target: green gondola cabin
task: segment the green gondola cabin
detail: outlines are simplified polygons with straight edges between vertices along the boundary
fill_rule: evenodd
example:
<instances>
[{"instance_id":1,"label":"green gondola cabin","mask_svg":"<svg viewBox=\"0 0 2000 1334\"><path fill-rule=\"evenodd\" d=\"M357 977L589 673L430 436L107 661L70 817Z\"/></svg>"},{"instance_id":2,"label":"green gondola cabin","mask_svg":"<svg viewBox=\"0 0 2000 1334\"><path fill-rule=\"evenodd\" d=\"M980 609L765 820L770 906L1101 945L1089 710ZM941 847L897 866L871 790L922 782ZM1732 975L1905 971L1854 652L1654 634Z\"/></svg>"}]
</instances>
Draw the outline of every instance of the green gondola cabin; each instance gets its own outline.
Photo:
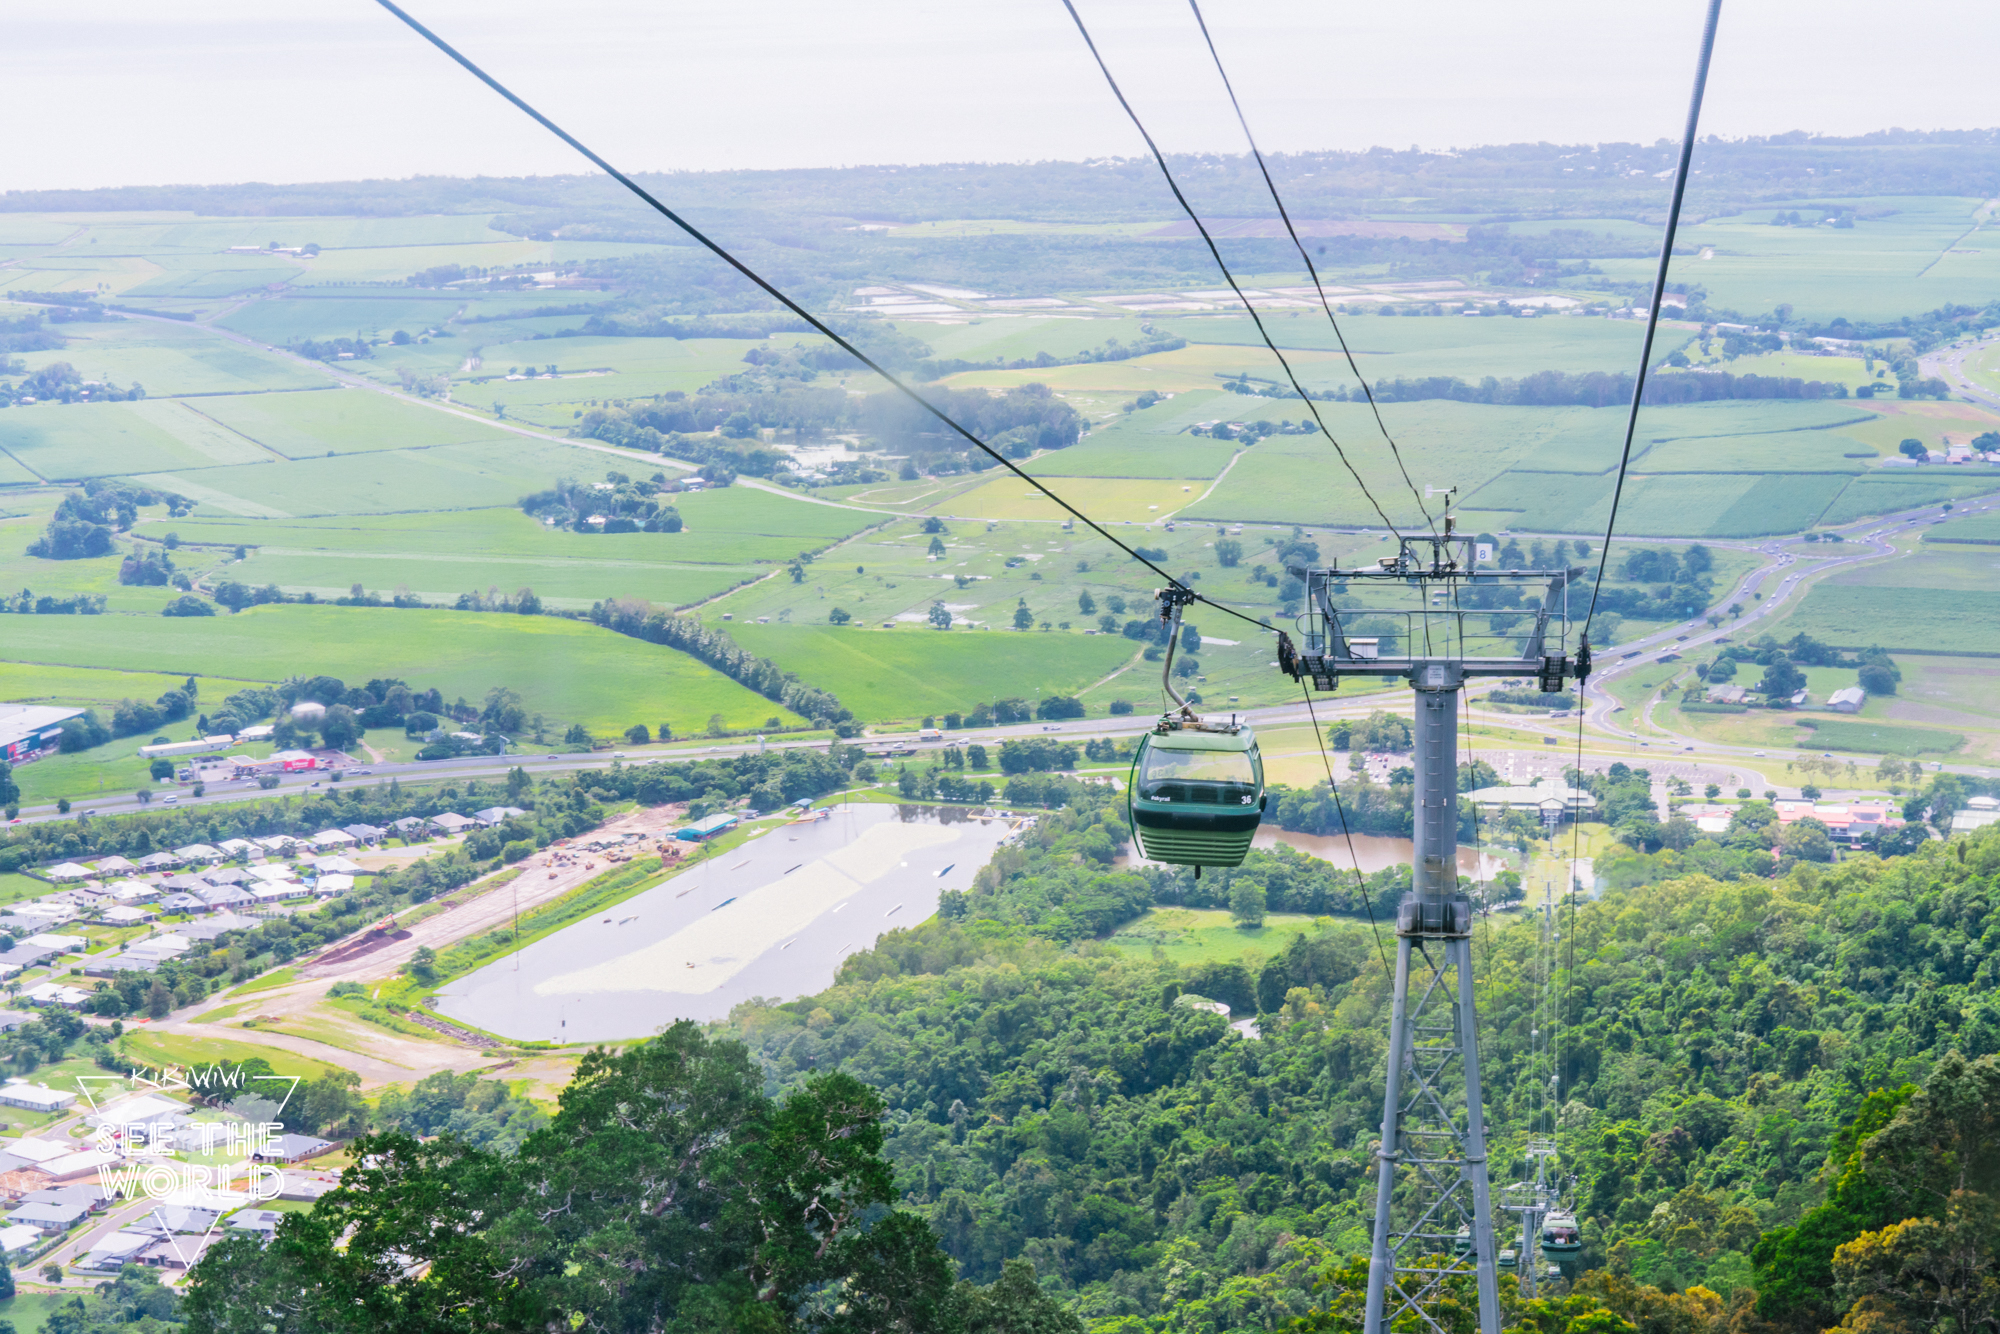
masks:
<instances>
[{"instance_id":1,"label":"green gondola cabin","mask_svg":"<svg viewBox=\"0 0 2000 1334\"><path fill-rule=\"evenodd\" d=\"M1214 729L1181 728L1148 733L1135 756L1128 788L1128 813L1142 854L1150 860L1180 865L1235 867L1244 862L1266 805L1261 757L1252 730L1241 725Z\"/></svg>"}]
</instances>

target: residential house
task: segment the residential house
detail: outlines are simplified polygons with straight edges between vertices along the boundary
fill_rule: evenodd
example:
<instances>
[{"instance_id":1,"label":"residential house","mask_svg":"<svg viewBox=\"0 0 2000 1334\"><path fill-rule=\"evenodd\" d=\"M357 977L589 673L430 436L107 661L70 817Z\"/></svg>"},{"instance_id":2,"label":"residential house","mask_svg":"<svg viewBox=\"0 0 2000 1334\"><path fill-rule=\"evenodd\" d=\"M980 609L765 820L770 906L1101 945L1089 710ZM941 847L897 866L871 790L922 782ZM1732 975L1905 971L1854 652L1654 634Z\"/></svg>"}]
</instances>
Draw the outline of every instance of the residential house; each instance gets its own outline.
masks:
<instances>
[{"instance_id":1,"label":"residential house","mask_svg":"<svg viewBox=\"0 0 2000 1334\"><path fill-rule=\"evenodd\" d=\"M176 924L174 931L180 936L193 940L213 940L227 932L253 929L263 924L260 920L227 911L220 911L203 921Z\"/></svg>"},{"instance_id":2,"label":"residential house","mask_svg":"<svg viewBox=\"0 0 2000 1334\"><path fill-rule=\"evenodd\" d=\"M58 1185L100 1180L100 1168L114 1167L120 1160L118 1155L98 1150L77 1150L40 1164L37 1169L49 1175L52 1184Z\"/></svg>"},{"instance_id":3,"label":"residential house","mask_svg":"<svg viewBox=\"0 0 2000 1334\"><path fill-rule=\"evenodd\" d=\"M143 1217L126 1225L130 1230L150 1232L157 1236L164 1237L180 1234L204 1234L211 1230L219 1220L220 1211L185 1205L169 1204L162 1202Z\"/></svg>"},{"instance_id":4,"label":"residential house","mask_svg":"<svg viewBox=\"0 0 2000 1334\"><path fill-rule=\"evenodd\" d=\"M198 862L209 862L223 860L225 855L217 848L207 844L197 843L175 849L173 853L185 863Z\"/></svg>"},{"instance_id":5,"label":"residential house","mask_svg":"<svg viewBox=\"0 0 2000 1334\"><path fill-rule=\"evenodd\" d=\"M367 873L362 866L344 857L332 856L315 859L312 867L319 873L333 873L351 876Z\"/></svg>"},{"instance_id":6,"label":"residential house","mask_svg":"<svg viewBox=\"0 0 2000 1334\"><path fill-rule=\"evenodd\" d=\"M47 868L43 873L44 878L57 883L67 883L85 880L92 877L96 874L91 867L71 862Z\"/></svg>"},{"instance_id":7,"label":"residential house","mask_svg":"<svg viewBox=\"0 0 2000 1334\"><path fill-rule=\"evenodd\" d=\"M318 877L313 883L313 893L319 897L328 897L351 890L355 883L354 876L341 874L326 874Z\"/></svg>"},{"instance_id":8,"label":"residential house","mask_svg":"<svg viewBox=\"0 0 2000 1334\"><path fill-rule=\"evenodd\" d=\"M113 1197L98 1185L86 1183L76 1185L42 1188L23 1195L20 1203L79 1203L90 1213L99 1213L109 1206Z\"/></svg>"},{"instance_id":9,"label":"residential house","mask_svg":"<svg viewBox=\"0 0 2000 1334\"><path fill-rule=\"evenodd\" d=\"M207 912L210 906L192 894L177 893L166 896L156 905L161 913L177 915Z\"/></svg>"},{"instance_id":10,"label":"residential house","mask_svg":"<svg viewBox=\"0 0 2000 1334\"><path fill-rule=\"evenodd\" d=\"M76 1268L93 1272L116 1273L128 1262L136 1261L138 1255L154 1243L155 1239L151 1234L127 1231L118 1231L96 1239L87 1255L74 1263Z\"/></svg>"},{"instance_id":11,"label":"residential house","mask_svg":"<svg viewBox=\"0 0 2000 1334\"><path fill-rule=\"evenodd\" d=\"M11 1224L0 1227L0 1252L11 1257L40 1244L44 1236L40 1229L30 1224Z\"/></svg>"},{"instance_id":12,"label":"residential house","mask_svg":"<svg viewBox=\"0 0 2000 1334\"><path fill-rule=\"evenodd\" d=\"M475 812L472 818L487 827L494 827L509 819L528 814L521 808L506 806L488 808Z\"/></svg>"},{"instance_id":13,"label":"residential house","mask_svg":"<svg viewBox=\"0 0 2000 1334\"><path fill-rule=\"evenodd\" d=\"M81 1204L69 1203L35 1203L22 1205L5 1217L9 1224L35 1226L43 1232L52 1234L65 1232L87 1217L89 1210Z\"/></svg>"},{"instance_id":14,"label":"residential house","mask_svg":"<svg viewBox=\"0 0 2000 1334\"><path fill-rule=\"evenodd\" d=\"M105 910L101 917L106 924L116 926L133 926L157 919L160 915L157 907L127 904L119 904Z\"/></svg>"},{"instance_id":15,"label":"residential house","mask_svg":"<svg viewBox=\"0 0 2000 1334\"><path fill-rule=\"evenodd\" d=\"M216 846L231 858L245 857L256 851L256 845L246 839L229 839Z\"/></svg>"},{"instance_id":16,"label":"residential house","mask_svg":"<svg viewBox=\"0 0 2000 1334\"><path fill-rule=\"evenodd\" d=\"M354 836L340 829L330 829L314 834L309 841L316 850L334 850L354 847L358 841Z\"/></svg>"},{"instance_id":17,"label":"residential house","mask_svg":"<svg viewBox=\"0 0 2000 1334\"><path fill-rule=\"evenodd\" d=\"M411 841L421 837L428 831L429 822L421 817L405 817L394 821L389 828L398 836Z\"/></svg>"},{"instance_id":18,"label":"residential house","mask_svg":"<svg viewBox=\"0 0 2000 1334\"><path fill-rule=\"evenodd\" d=\"M239 885L253 878L248 870L234 867L212 870L203 877L206 883L212 885Z\"/></svg>"},{"instance_id":19,"label":"residential house","mask_svg":"<svg viewBox=\"0 0 2000 1334\"><path fill-rule=\"evenodd\" d=\"M338 1181L289 1172L283 1175L282 1183L277 1199L313 1203L326 1194L338 1188Z\"/></svg>"},{"instance_id":20,"label":"residential house","mask_svg":"<svg viewBox=\"0 0 2000 1334\"><path fill-rule=\"evenodd\" d=\"M231 1216L228 1221L229 1227L234 1230L260 1233L268 1240L274 1236L276 1228L284 1215L277 1211L264 1209L244 1209Z\"/></svg>"},{"instance_id":21,"label":"residential house","mask_svg":"<svg viewBox=\"0 0 2000 1334\"><path fill-rule=\"evenodd\" d=\"M430 818L429 827L447 836L460 834L478 826L478 821L452 812L446 812Z\"/></svg>"},{"instance_id":22,"label":"residential house","mask_svg":"<svg viewBox=\"0 0 2000 1334\"><path fill-rule=\"evenodd\" d=\"M115 855L97 860L95 868L99 876L119 875L135 873L138 868L135 863L121 856Z\"/></svg>"},{"instance_id":23,"label":"residential house","mask_svg":"<svg viewBox=\"0 0 2000 1334\"><path fill-rule=\"evenodd\" d=\"M211 882L204 875L188 874L164 877L159 883L159 891L167 893L190 893Z\"/></svg>"},{"instance_id":24,"label":"residential house","mask_svg":"<svg viewBox=\"0 0 2000 1334\"><path fill-rule=\"evenodd\" d=\"M198 898L212 909L220 909L253 904L256 900L254 895L234 885L212 887L199 893Z\"/></svg>"},{"instance_id":25,"label":"residential house","mask_svg":"<svg viewBox=\"0 0 2000 1334\"><path fill-rule=\"evenodd\" d=\"M0 1010L0 1033L11 1032L35 1017L21 1012L8 1010Z\"/></svg>"},{"instance_id":26,"label":"residential house","mask_svg":"<svg viewBox=\"0 0 2000 1334\"><path fill-rule=\"evenodd\" d=\"M160 886L139 880L124 880L110 887L107 892L109 897L119 903L135 903L155 898L162 892Z\"/></svg>"},{"instance_id":27,"label":"residential house","mask_svg":"<svg viewBox=\"0 0 2000 1334\"><path fill-rule=\"evenodd\" d=\"M169 852L155 852L139 859L138 868L145 872L160 872L169 871L182 865L181 859Z\"/></svg>"},{"instance_id":28,"label":"residential house","mask_svg":"<svg viewBox=\"0 0 2000 1334\"><path fill-rule=\"evenodd\" d=\"M255 1161L262 1162L298 1163L333 1149L333 1142L311 1136L289 1133L274 1138L264 1147L254 1154Z\"/></svg>"},{"instance_id":29,"label":"residential house","mask_svg":"<svg viewBox=\"0 0 2000 1334\"><path fill-rule=\"evenodd\" d=\"M371 846L378 843L388 834L383 828L366 824L354 824L344 827L344 831L355 839L357 843Z\"/></svg>"},{"instance_id":30,"label":"residential house","mask_svg":"<svg viewBox=\"0 0 2000 1334\"><path fill-rule=\"evenodd\" d=\"M211 1235L174 1235L155 1241L134 1257L137 1263L151 1267L178 1270L191 1270L220 1239Z\"/></svg>"},{"instance_id":31,"label":"residential house","mask_svg":"<svg viewBox=\"0 0 2000 1334\"><path fill-rule=\"evenodd\" d=\"M52 982L45 982L20 994L20 999L32 1005L51 1006L73 1010L80 1009L91 1000L91 994L75 987L62 986ZM5 1095L0 1095L0 1102L6 1101Z\"/></svg>"},{"instance_id":32,"label":"residential house","mask_svg":"<svg viewBox=\"0 0 2000 1334\"><path fill-rule=\"evenodd\" d=\"M30 1083L24 1080L11 1080L0 1086L0 1104L36 1111L49 1112L59 1111L74 1104L78 1096L75 1092L52 1089L42 1084ZM25 1138L7 1142L6 1149L9 1153L38 1165L47 1158L59 1156L68 1150L44 1142ZM37 1150L44 1147L55 1148L56 1152L38 1156Z\"/></svg>"},{"instance_id":33,"label":"residential house","mask_svg":"<svg viewBox=\"0 0 2000 1334\"><path fill-rule=\"evenodd\" d=\"M291 879L295 873L290 867L282 865L265 864L251 868L249 873L250 881L261 883L266 883Z\"/></svg>"}]
</instances>

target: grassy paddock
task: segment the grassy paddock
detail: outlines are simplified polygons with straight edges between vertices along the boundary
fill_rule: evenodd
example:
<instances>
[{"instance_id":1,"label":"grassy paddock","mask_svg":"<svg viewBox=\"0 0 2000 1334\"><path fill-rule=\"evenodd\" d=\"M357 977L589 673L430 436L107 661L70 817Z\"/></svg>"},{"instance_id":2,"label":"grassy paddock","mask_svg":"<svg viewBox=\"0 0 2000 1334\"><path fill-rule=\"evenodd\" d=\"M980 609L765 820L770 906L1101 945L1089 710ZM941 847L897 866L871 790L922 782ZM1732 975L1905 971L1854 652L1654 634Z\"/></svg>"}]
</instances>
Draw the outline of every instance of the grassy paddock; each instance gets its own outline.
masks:
<instances>
[{"instance_id":1,"label":"grassy paddock","mask_svg":"<svg viewBox=\"0 0 2000 1334\"><path fill-rule=\"evenodd\" d=\"M334 1072L334 1066L281 1049L242 1041L151 1032L129 1027L116 1046L121 1054L133 1061L156 1067L172 1064L186 1067L213 1063L232 1064L255 1058L265 1059L275 1073L313 1080Z\"/></svg>"},{"instance_id":2,"label":"grassy paddock","mask_svg":"<svg viewBox=\"0 0 2000 1334\"><path fill-rule=\"evenodd\" d=\"M1260 961L1285 949L1294 936L1310 932L1316 919L1302 914L1270 914L1260 928L1237 927L1227 911L1175 908L1153 908L1111 935L1108 945L1123 954L1148 957L1158 948L1175 965L1244 961L1248 957Z\"/></svg>"}]
</instances>

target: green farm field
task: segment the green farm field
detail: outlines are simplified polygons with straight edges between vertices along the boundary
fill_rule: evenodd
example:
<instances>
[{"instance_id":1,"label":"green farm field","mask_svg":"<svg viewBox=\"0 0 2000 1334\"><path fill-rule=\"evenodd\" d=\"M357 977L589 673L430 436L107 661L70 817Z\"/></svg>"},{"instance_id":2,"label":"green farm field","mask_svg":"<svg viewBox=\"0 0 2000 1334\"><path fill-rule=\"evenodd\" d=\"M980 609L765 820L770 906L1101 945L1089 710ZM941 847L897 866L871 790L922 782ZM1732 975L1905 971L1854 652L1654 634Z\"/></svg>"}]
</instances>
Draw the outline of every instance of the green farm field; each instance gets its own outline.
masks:
<instances>
[{"instance_id":1,"label":"green farm field","mask_svg":"<svg viewBox=\"0 0 2000 1334\"><path fill-rule=\"evenodd\" d=\"M465 305L464 299L446 293L385 293L379 296L317 295L289 292L282 297L251 301L216 320L214 324L264 343L281 346L295 339L321 339L364 335L385 336L400 328L412 334L440 325ZM439 345L448 347L456 340L445 340ZM398 355L411 349L397 348Z\"/></svg>"},{"instance_id":2,"label":"green farm field","mask_svg":"<svg viewBox=\"0 0 2000 1334\"><path fill-rule=\"evenodd\" d=\"M351 514L416 513L511 506L523 495L543 488L556 478L584 472L586 454L562 443L510 436L490 444L439 445L417 450L382 450L364 455L202 468L182 467L133 473L139 480L186 495L200 503L197 515L281 518Z\"/></svg>"},{"instance_id":3,"label":"green farm field","mask_svg":"<svg viewBox=\"0 0 2000 1334\"><path fill-rule=\"evenodd\" d=\"M831 691L863 719L908 722L950 711L969 711L976 703L1013 696L1034 700L1051 694L1075 694L1133 659L1138 646L1122 637L1037 632L940 630L913 627L890 630L814 625L729 625L728 632L745 648Z\"/></svg>"},{"instance_id":4,"label":"green farm field","mask_svg":"<svg viewBox=\"0 0 2000 1334\"><path fill-rule=\"evenodd\" d=\"M209 469L271 462L273 454L221 427L184 402L167 398L127 402L17 406L0 415L0 450L39 480L69 481L171 469Z\"/></svg>"},{"instance_id":5,"label":"green farm field","mask_svg":"<svg viewBox=\"0 0 2000 1334\"><path fill-rule=\"evenodd\" d=\"M209 400L187 406L281 459L295 460L345 454L466 444L489 450L517 448L523 438L469 416L411 404L376 392L353 388L314 393L273 394Z\"/></svg>"},{"instance_id":6,"label":"green farm field","mask_svg":"<svg viewBox=\"0 0 2000 1334\"><path fill-rule=\"evenodd\" d=\"M293 520L262 520L225 517L159 521L146 526L153 536L172 528L187 543L232 547L241 544L365 553L391 546L416 554L492 554L509 557L547 558L551 542L560 545L565 558L586 561L728 563L787 560L799 552L851 534L886 518L863 509L821 504L747 486L679 495L673 499L686 525L681 533L586 535L550 530L513 507L415 517L371 515ZM615 460L578 451L558 457L579 466L537 481L543 488L562 478L590 477Z\"/></svg>"},{"instance_id":7,"label":"green farm field","mask_svg":"<svg viewBox=\"0 0 2000 1334\"><path fill-rule=\"evenodd\" d=\"M1341 328L1363 374L1373 381L1399 377L1456 376L1475 383L1483 377L1515 378L1544 370L1629 372L1637 359L1641 327L1633 322L1575 318L1500 318L1343 316ZM1277 368L1248 317L1165 318L1156 322L1159 327L1195 342L1253 348L1265 367L1256 374L1274 374ZM1266 323L1279 346L1338 354L1340 346L1322 313L1301 311ZM1344 358L1338 363L1348 384Z\"/></svg>"},{"instance_id":8,"label":"green farm field","mask_svg":"<svg viewBox=\"0 0 2000 1334\"><path fill-rule=\"evenodd\" d=\"M553 617L273 604L215 618L120 617L10 617L4 657L15 663L117 669L142 661L162 672L277 682L295 674L323 673L354 681L386 675L476 700L494 685L518 690L528 712L603 732L621 731L636 722L671 723L677 732L699 732L718 712L733 729L760 726L774 714L793 726L803 721L686 655L582 623ZM28 673L15 688L42 694Z\"/></svg>"},{"instance_id":9,"label":"green farm field","mask_svg":"<svg viewBox=\"0 0 2000 1334\"><path fill-rule=\"evenodd\" d=\"M1968 739L1961 733L1856 720L1819 721L1816 727L1802 734L1802 745L1818 747L1825 751L1909 757L1950 754L1962 748Z\"/></svg>"},{"instance_id":10,"label":"green farm field","mask_svg":"<svg viewBox=\"0 0 2000 1334\"><path fill-rule=\"evenodd\" d=\"M201 559L190 547L208 547L218 556L240 545L251 549L247 561L217 569L218 577L322 596L345 596L354 583L384 595L402 586L427 601L453 601L460 593L497 588L508 595L525 586L560 607L584 607L606 598L635 598L666 606L687 606L761 575L803 553L815 551L882 519L868 511L822 504L741 485L676 497L687 526L681 533L587 535L546 527L513 508L311 519L196 518L148 523L144 531L155 539L173 531L184 541L182 564ZM578 450L572 457L589 477L600 458Z\"/></svg>"},{"instance_id":11,"label":"green farm field","mask_svg":"<svg viewBox=\"0 0 2000 1334\"><path fill-rule=\"evenodd\" d=\"M1823 584L1810 591L1800 608L1783 622L1786 635L1803 632L1835 644L1860 648L1878 644L1890 650L2000 656L2000 591ZM1880 568L1891 569L1902 562L1889 562Z\"/></svg>"},{"instance_id":12,"label":"green farm field","mask_svg":"<svg viewBox=\"0 0 2000 1334\"><path fill-rule=\"evenodd\" d=\"M1927 546L1935 546L1942 549L1957 545L1985 546L2000 546L2000 513L1986 513L1935 525L1926 530L1922 539Z\"/></svg>"},{"instance_id":13,"label":"green farm field","mask_svg":"<svg viewBox=\"0 0 2000 1334\"><path fill-rule=\"evenodd\" d=\"M1805 206L1858 202L1868 209L1894 209L1888 217L1862 219L1851 229L1770 226L1775 213L1800 207L1777 200L1744 214L1684 225L1677 239L1673 279L1701 283L1713 304L1747 312L1771 310L1781 303L1792 303L1800 320L1889 319L1955 302L1979 306L2000 296L2000 258L1993 247L1968 238L1984 199L1910 195L1854 201L1815 199ZM1611 282L1644 282L1652 276L1653 261L1646 259L1605 259L1597 265ZM1948 253L1962 248L1980 252L1966 255ZM1694 258L1706 247L1713 258Z\"/></svg>"},{"instance_id":14,"label":"green farm field","mask_svg":"<svg viewBox=\"0 0 2000 1334\"><path fill-rule=\"evenodd\" d=\"M219 337L212 332L178 321L120 318L112 322L64 325L68 347L23 355L22 359L32 372L52 362L70 362L84 378L143 385L149 397L262 393L274 390L323 388L331 382L327 374L278 355Z\"/></svg>"},{"instance_id":15,"label":"green farm field","mask_svg":"<svg viewBox=\"0 0 2000 1334\"><path fill-rule=\"evenodd\" d=\"M1843 490L1820 519L1827 526L1839 525L1913 508L1955 502L2000 491L2000 475L1985 475L1941 467L1905 471L1875 472L1858 477Z\"/></svg>"}]
</instances>

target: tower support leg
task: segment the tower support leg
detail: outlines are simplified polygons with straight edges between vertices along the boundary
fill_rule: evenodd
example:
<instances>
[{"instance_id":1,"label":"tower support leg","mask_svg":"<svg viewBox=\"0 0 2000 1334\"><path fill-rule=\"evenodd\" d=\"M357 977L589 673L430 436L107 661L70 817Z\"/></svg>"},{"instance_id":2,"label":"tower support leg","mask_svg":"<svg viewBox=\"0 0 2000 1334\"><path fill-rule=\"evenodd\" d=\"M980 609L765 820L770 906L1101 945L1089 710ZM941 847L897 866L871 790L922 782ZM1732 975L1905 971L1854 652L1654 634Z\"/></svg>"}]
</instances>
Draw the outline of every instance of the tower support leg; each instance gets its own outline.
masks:
<instances>
[{"instance_id":1,"label":"tower support leg","mask_svg":"<svg viewBox=\"0 0 2000 1334\"><path fill-rule=\"evenodd\" d=\"M1457 889L1456 720L1461 675L1455 665L1420 664L1411 676L1416 689L1413 887L1398 911L1398 942L1372 1248L1364 1323L1365 1334L1384 1334L1408 1313L1434 1334L1449 1334L1430 1312L1444 1285L1470 1275L1476 1286L1481 1334L1500 1334L1500 1316L1479 1064L1471 941L1472 905ZM1461 1227L1472 1254L1459 1255Z\"/></svg>"}]
</instances>

